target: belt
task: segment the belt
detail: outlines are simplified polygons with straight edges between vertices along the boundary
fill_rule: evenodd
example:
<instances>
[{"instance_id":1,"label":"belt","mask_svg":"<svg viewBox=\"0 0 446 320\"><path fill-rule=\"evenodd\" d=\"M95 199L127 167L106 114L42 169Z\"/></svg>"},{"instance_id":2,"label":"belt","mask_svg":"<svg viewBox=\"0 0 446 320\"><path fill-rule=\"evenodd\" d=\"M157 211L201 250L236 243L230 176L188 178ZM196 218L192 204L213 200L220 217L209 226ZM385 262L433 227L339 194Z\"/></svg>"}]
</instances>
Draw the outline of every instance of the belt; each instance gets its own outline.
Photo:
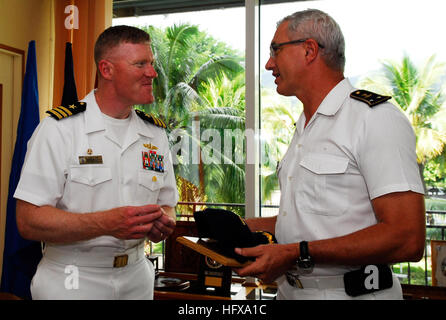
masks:
<instances>
[{"instance_id":1,"label":"belt","mask_svg":"<svg viewBox=\"0 0 446 320\"><path fill-rule=\"evenodd\" d=\"M44 250L43 256L50 260L67 265L72 265L86 267L100 267L119 268L127 265L134 264L145 258L144 249L144 243L122 252L113 253L93 252L84 252L76 250L72 251L69 251L50 246L47 246Z\"/></svg>"},{"instance_id":2,"label":"belt","mask_svg":"<svg viewBox=\"0 0 446 320\"><path fill-rule=\"evenodd\" d=\"M308 277L304 277L288 272L285 273L287 281L291 286L302 289L310 288L325 289L344 288L344 275L334 276Z\"/></svg>"}]
</instances>

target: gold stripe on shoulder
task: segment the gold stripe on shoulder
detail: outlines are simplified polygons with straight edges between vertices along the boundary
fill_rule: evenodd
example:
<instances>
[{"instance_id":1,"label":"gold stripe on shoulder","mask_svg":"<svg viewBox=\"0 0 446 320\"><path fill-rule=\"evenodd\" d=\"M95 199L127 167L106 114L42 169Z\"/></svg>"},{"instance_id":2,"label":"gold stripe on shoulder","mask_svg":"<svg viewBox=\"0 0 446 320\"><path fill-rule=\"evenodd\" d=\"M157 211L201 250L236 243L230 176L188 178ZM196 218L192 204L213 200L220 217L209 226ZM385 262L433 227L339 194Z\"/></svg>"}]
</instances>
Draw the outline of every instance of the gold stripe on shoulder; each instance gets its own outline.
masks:
<instances>
[{"instance_id":1,"label":"gold stripe on shoulder","mask_svg":"<svg viewBox=\"0 0 446 320\"><path fill-rule=\"evenodd\" d=\"M155 123L155 125L160 126L159 120L151 114L150 115L151 117Z\"/></svg>"},{"instance_id":2,"label":"gold stripe on shoulder","mask_svg":"<svg viewBox=\"0 0 446 320\"><path fill-rule=\"evenodd\" d=\"M163 120L159 119L158 119L160 122L163 128L166 128L166 125Z\"/></svg>"},{"instance_id":3,"label":"gold stripe on shoulder","mask_svg":"<svg viewBox=\"0 0 446 320\"><path fill-rule=\"evenodd\" d=\"M59 106L58 108L62 110L69 116L73 115L73 113L67 108L63 106Z\"/></svg>"},{"instance_id":4,"label":"gold stripe on shoulder","mask_svg":"<svg viewBox=\"0 0 446 320\"><path fill-rule=\"evenodd\" d=\"M75 103L70 105L60 106L55 107L45 112L57 120L59 120L70 117L71 116L84 111L86 110L86 103L84 102L77 102Z\"/></svg>"},{"instance_id":5,"label":"gold stripe on shoulder","mask_svg":"<svg viewBox=\"0 0 446 320\"><path fill-rule=\"evenodd\" d=\"M50 109L52 110L45 111L54 117L59 120L62 119L62 116L58 113L53 110L55 109Z\"/></svg>"},{"instance_id":6,"label":"gold stripe on shoulder","mask_svg":"<svg viewBox=\"0 0 446 320\"><path fill-rule=\"evenodd\" d=\"M152 124L159 127L166 129L167 127L165 123L160 119L151 114L149 114L137 109L135 109L136 114L142 119L145 121L147 121Z\"/></svg>"},{"instance_id":7,"label":"gold stripe on shoulder","mask_svg":"<svg viewBox=\"0 0 446 320\"><path fill-rule=\"evenodd\" d=\"M57 113L63 118L66 116L62 113L64 112L62 112L56 107L57 108L53 108L53 111Z\"/></svg>"},{"instance_id":8,"label":"gold stripe on shoulder","mask_svg":"<svg viewBox=\"0 0 446 320\"><path fill-rule=\"evenodd\" d=\"M159 118L156 117L151 114L151 116L155 122L156 125L163 128L166 128L166 126L164 122Z\"/></svg>"},{"instance_id":9,"label":"gold stripe on shoulder","mask_svg":"<svg viewBox=\"0 0 446 320\"><path fill-rule=\"evenodd\" d=\"M56 107L55 110L56 111L62 115L64 119L65 118L69 116L68 115L60 106L58 107Z\"/></svg>"}]
</instances>

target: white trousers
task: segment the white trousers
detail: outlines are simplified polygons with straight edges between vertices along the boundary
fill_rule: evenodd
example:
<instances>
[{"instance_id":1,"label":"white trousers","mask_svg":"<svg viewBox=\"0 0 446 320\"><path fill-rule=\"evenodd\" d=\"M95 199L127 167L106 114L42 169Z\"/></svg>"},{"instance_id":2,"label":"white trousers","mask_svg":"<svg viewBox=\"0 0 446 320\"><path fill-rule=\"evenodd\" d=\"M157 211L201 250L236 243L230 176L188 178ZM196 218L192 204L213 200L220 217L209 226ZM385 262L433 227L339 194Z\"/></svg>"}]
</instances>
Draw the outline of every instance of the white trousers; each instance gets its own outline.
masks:
<instances>
[{"instance_id":1,"label":"white trousers","mask_svg":"<svg viewBox=\"0 0 446 320\"><path fill-rule=\"evenodd\" d=\"M144 258L137 262L120 268L106 267L88 267L62 264L43 257L31 282L31 292L33 300L125 300L153 300L154 280L155 276L153 266L151 262Z\"/></svg>"},{"instance_id":2,"label":"white trousers","mask_svg":"<svg viewBox=\"0 0 446 320\"><path fill-rule=\"evenodd\" d=\"M313 288L301 289L290 286L284 276L278 279L278 285L277 300L402 300L403 298L401 285L397 277L393 274L393 286L390 288L355 297L347 295L344 288L337 288L323 289Z\"/></svg>"}]
</instances>

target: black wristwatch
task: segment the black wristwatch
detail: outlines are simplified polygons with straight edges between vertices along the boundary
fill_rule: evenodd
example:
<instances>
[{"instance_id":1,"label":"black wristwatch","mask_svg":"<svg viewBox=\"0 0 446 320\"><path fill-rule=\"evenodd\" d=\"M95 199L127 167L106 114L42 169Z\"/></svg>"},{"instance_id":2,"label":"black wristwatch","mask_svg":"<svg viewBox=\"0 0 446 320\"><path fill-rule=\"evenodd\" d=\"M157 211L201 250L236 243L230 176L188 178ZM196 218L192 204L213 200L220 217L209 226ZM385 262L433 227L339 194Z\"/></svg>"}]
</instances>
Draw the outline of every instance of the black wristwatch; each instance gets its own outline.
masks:
<instances>
[{"instance_id":1,"label":"black wristwatch","mask_svg":"<svg viewBox=\"0 0 446 320\"><path fill-rule=\"evenodd\" d=\"M297 268L300 274L308 274L312 272L313 270L314 264L313 260L309 254L308 243L307 241L302 241L299 243L300 251L300 255L297 260Z\"/></svg>"}]
</instances>

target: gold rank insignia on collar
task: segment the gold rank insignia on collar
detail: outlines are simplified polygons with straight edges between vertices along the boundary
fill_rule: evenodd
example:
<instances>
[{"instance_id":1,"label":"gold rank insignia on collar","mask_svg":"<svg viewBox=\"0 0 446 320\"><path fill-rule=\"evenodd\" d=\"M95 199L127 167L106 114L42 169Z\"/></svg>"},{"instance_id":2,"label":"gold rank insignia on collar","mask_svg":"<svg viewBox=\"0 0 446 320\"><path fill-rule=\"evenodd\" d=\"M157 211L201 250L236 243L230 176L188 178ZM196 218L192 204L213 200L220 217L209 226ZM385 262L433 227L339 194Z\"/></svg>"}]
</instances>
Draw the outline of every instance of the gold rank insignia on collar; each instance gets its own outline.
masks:
<instances>
[{"instance_id":1,"label":"gold rank insignia on collar","mask_svg":"<svg viewBox=\"0 0 446 320\"><path fill-rule=\"evenodd\" d=\"M78 113L82 112L86 110L86 105L88 105L84 102L78 102L68 105L55 107L50 110L46 111L49 115L57 120L60 120L71 116Z\"/></svg>"},{"instance_id":2,"label":"gold rank insignia on collar","mask_svg":"<svg viewBox=\"0 0 446 320\"><path fill-rule=\"evenodd\" d=\"M370 107L373 107L390 99L391 99L391 96L387 96L381 95L365 90L356 90L350 94L350 97L357 100L367 103Z\"/></svg>"},{"instance_id":3,"label":"gold rank insignia on collar","mask_svg":"<svg viewBox=\"0 0 446 320\"><path fill-rule=\"evenodd\" d=\"M151 123L157 126L165 129L166 128L166 124L160 119L155 117L151 114L148 114L136 109L135 110L136 114L142 119Z\"/></svg>"}]
</instances>

